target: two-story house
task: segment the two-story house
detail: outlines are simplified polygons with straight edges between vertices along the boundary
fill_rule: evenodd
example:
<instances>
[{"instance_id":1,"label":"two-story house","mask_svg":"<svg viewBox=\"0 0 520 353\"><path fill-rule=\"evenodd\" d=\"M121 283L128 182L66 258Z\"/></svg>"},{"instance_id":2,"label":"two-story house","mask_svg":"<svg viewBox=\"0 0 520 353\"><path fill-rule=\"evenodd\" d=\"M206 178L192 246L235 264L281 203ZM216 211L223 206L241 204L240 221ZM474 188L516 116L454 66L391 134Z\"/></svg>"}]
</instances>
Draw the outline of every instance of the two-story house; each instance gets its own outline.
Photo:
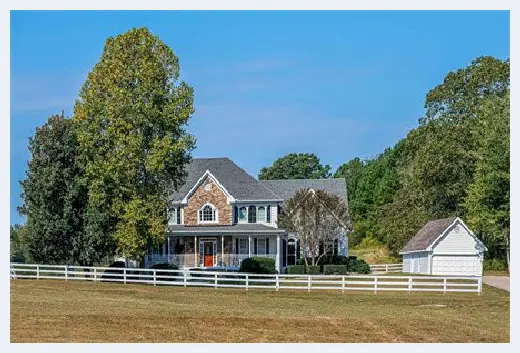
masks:
<instances>
[{"instance_id":1,"label":"two-story house","mask_svg":"<svg viewBox=\"0 0 520 353\"><path fill-rule=\"evenodd\" d=\"M275 259L277 271L282 271L286 266L295 264L298 258L303 255L297 236L277 227L277 217L285 201L294 195L296 191L303 188L322 189L339 196L347 202L345 179L257 180L227 158L196 158L186 167L187 175L186 182L171 195L169 204L167 237L165 243L157 249L150 249L145 259L145 266L149 267L157 263L173 263L181 268L214 267L238 267L243 259L253 256L269 257ZM347 237L344 233L335 242L334 250L336 254L347 255Z\"/></svg>"}]
</instances>

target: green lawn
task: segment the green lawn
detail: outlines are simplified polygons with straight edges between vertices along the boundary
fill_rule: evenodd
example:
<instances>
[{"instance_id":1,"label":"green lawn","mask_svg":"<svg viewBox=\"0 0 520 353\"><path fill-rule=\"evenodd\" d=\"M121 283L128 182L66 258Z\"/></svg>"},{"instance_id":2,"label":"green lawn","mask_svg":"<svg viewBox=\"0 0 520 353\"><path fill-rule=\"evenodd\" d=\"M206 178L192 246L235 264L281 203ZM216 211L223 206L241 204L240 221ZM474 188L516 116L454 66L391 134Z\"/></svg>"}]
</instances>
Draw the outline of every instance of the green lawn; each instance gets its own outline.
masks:
<instances>
[{"instance_id":1,"label":"green lawn","mask_svg":"<svg viewBox=\"0 0 520 353\"><path fill-rule=\"evenodd\" d=\"M461 293L445 294L389 292L380 293L362 292L293 291L252 290L172 287L74 281L26 280L11 280L11 342L509 342L510 298L507 292L485 286L482 295Z\"/></svg>"}]
</instances>

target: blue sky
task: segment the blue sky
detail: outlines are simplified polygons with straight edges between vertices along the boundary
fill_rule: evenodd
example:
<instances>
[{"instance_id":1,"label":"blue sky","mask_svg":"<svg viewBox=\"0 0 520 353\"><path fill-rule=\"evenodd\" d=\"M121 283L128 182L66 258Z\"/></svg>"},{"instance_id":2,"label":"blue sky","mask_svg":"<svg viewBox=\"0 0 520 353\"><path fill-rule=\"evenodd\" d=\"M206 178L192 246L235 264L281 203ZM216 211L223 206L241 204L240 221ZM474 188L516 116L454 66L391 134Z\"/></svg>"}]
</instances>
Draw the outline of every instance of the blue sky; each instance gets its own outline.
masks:
<instances>
[{"instance_id":1,"label":"blue sky","mask_svg":"<svg viewBox=\"0 0 520 353\"><path fill-rule=\"evenodd\" d=\"M509 57L509 12L469 11L310 11L306 12L288 11L201 11L76 11L12 11L11 15L10 190L11 224L23 221L15 209L21 204L19 180L23 178L29 156L27 148L29 136L53 114L64 110L66 115L72 115L74 101L87 74L99 59L106 39L134 27L147 27L173 49L179 58L182 78L195 88L195 113L187 129L198 138L194 157L229 157L256 177L261 167L272 164L275 159L291 152L316 153L323 163L335 168L354 157L369 158L379 153L405 136L423 114L424 98L429 89L440 83L449 71L466 66L477 56L490 55L504 59Z\"/></svg>"}]
</instances>

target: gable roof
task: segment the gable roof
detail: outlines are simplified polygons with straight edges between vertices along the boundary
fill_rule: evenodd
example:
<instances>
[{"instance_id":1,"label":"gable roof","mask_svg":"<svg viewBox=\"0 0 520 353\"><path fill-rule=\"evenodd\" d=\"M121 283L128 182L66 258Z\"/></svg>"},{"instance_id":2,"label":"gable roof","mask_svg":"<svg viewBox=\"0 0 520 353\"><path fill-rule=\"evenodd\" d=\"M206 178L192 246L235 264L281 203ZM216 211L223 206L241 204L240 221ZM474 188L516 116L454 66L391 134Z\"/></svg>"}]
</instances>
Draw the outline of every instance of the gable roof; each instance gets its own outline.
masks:
<instances>
[{"instance_id":1,"label":"gable roof","mask_svg":"<svg viewBox=\"0 0 520 353\"><path fill-rule=\"evenodd\" d=\"M411 238L405 246L399 253L426 250L431 245L438 239L438 237L458 219L457 217L452 217L448 218L440 219L427 222L417 233L414 237Z\"/></svg>"},{"instance_id":2,"label":"gable roof","mask_svg":"<svg viewBox=\"0 0 520 353\"><path fill-rule=\"evenodd\" d=\"M346 201L347 201L347 195L346 180L343 178L334 178L330 179L298 179L276 180L259 180L259 183L272 190L278 196L285 201L292 197L299 189L310 188L316 190L324 190L329 193L336 195Z\"/></svg>"},{"instance_id":3,"label":"gable roof","mask_svg":"<svg viewBox=\"0 0 520 353\"><path fill-rule=\"evenodd\" d=\"M184 184L170 195L170 200L176 203L180 203L199 180L208 170L229 193L232 197L238 201L243 200L266 200L281 201L279 197L269 189L262 185L254 178L228 158L196 158L186 165L187 176Z\"/></svg>"}]
</instances>

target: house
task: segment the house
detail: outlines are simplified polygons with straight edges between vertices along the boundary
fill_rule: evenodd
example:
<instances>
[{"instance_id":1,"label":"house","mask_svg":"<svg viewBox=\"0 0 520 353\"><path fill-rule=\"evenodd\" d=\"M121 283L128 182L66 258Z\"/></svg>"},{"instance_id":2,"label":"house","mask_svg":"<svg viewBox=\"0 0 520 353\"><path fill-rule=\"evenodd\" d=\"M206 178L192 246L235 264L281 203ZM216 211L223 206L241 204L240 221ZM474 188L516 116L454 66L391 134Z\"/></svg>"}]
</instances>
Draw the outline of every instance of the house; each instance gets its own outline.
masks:
<instances>
[{"instance_id":1,"label":"house","mask_svg":"<svg viewBox=\"0 0 520 353\"><path fill-rule=\"evenodd\" d=\"M163 245L149 251L145 258L145 268L158 263L172 263L181 268L209 268L214 267L237 268L243 259L253 256L269 257L275 260L277 271L283 271L288 265L294 265L303 252L299 245L297 234L289 234L286 230L278 228L277 219L285 201L294 195L297 190L304 188L323 190L337 195L346 201L346 183L344 179L288 180L257 180L228 158L195 158L186 167L187 177L184 184L171 193L169 200L167 237ZM347 236L344 231L334 243L333 253L347 255Z\"/></svg>"},{"instance_id":2,"label":"house","mask_svg":"<svg viewBox=\"0 0 520 353\"><path fill-rule=\"evenodd\" d=\"M488 250L484 245L472 232L459 217L455 217L430 221L412 238L408 242L400 252L403 257L403 272L420 274L443 275L482 275L484 252Z\"/></svg>"}]
</instances>

